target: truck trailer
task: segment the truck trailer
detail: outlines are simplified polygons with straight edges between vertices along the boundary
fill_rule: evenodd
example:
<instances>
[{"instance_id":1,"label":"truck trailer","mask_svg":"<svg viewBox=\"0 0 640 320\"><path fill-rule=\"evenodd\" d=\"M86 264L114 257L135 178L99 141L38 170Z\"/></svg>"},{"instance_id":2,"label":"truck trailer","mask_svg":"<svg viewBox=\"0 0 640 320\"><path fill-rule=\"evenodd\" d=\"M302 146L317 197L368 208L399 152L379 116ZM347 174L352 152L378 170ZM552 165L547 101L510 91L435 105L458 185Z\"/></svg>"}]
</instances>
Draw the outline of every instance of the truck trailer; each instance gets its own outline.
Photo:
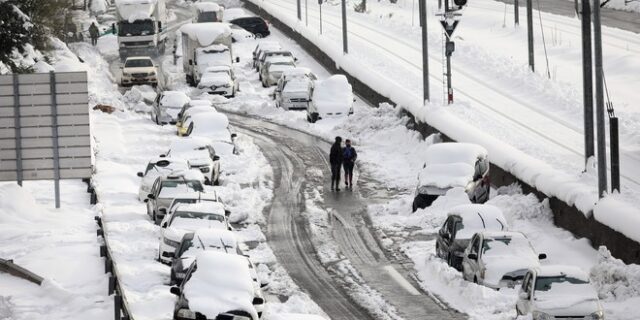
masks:
<instances>
[{"instance_id":1,"label":"truck trailer","mask_svg":"<svg viewBox=\"0 0 640 320\"><path fill-rule=\"evenodd\" d=\"M232 39L231 30L228 24L215 22L207 22L205 23L190 23L181 27L182 49L183 69L185 73L187 83L193 86L197 86L202 75L208 67L221 66L231 66L233 61L232 58Z\"/></svg>"},{"instance_id":2,"label":"truck trailer","mask_svg":"<svg viewBox=\"0 0 640 320\"><path fill-rule=\"evenodd\" d=\"M165 0L115 0L118 23L117 33L120 57L124 59L129 56L155 56L164 53L166 36L163 31L166 27L167 17Z\"/></svg>"}]
</instances>

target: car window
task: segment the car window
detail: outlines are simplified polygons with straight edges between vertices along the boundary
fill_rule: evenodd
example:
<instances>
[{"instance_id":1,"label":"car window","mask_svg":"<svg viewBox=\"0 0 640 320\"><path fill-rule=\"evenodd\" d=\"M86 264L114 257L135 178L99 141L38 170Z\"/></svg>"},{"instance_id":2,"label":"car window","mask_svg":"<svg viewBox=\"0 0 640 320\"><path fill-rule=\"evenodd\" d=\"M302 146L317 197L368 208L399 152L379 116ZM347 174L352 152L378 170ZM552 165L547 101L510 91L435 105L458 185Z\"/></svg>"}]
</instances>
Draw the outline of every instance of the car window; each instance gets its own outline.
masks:
<instances>
[{"instance_id":1,"label":"car window","mask_svg":"<svg viewBox=\"0 0 640 320\"><path fill-rule=\"evenodd\" d=\"M153 66L153 62L152 64L151 60L145 59L134 59L130 60L127 60L125 63L125 67L127 68L146 67L151 67Z\"/></svg>"},{"instance_id":2,"label":"car window","mask_svg":"<svg viewBox=\"0 0 640 320\"><path fill-rule=\"evenodd\" d=\"M471 249L470 251L471 253L475 253L477 255L479 252L480 240L481 240L479 236L475 235L471 245Z\"/></svg>"},{"instance_id":3,"label":"car window","mask_svg":"<svg viewBox=\"0 0 640 320\"><path fill-rule=\"evenodd\" d=\"M552 289L555 285L568 284L580 285L581 284L588 284L589 282L577 278L565 276L554 276L552 277L539 277L536 279L535 288L536 291L548 291Z\"/></svg>"},{"instance_id":4,"label":"car window","mask_svg":"<svg viewBox=\"0 0 640 320\"><path fill-rule=\"evenodd\" d=\"M191 219L199 219L213 221L225 222L225 219L224 215L217 214L213 213L200 212L184 211L176 211L171 218L170 225L176 218Z\"/></svg>"},{"instance_id":5,"label":"car window","mask_svg":"<svg viewBox=\"0 0 640 320\"><path fill-rule=\"evenodd\" d=\"M193 245L193 243L192 239L188 239L184 238L180 246L176 251L175 257L181 257L182 253L183 253Z\"/></svg>"}]
</instances>

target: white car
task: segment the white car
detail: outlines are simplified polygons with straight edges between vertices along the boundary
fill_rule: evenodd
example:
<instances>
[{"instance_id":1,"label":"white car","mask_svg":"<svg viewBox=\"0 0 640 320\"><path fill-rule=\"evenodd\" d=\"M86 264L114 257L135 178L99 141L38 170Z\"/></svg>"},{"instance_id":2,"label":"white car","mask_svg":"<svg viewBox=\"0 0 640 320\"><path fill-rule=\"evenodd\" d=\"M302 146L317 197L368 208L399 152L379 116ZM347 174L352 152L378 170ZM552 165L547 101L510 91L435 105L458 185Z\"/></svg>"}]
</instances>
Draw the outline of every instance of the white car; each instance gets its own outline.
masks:
<instances>
[{"instance_id":1,"label":"white car","mask_svg":"<svg viewBox=\"0 0 640 320\"><path fill-rule=\"evenodd\" d=\"M200 252L186 274L184 282L179 286L171 287L170 292L178 297L174 309L174 319L198 319L195 314L200 314L203 319L258 320L260 316L253 303L255 296L255 288L252 282L249 268L244 257L215 251L208 250Z\"/></svg>"},{"instance_id":2,"label":"white car","mask_svg":"<svg viewBox=\"0 0 640 320\"><path fill-rule=\"evenodd\" d=\"M334 75L325 80L316 81L312 96L312 100L307 109L307 120L314 124L318 119L328 118L345 117L353 114L353 103L355 99L352 92L352 87L348 82L346 76L342 75Z\"/></svg>"},{"instance_id":3,"label":"white car","mask_svg":"<svg viewBox=\"0 0 640 320\"><path fill-rule=\"evenodd\" d=\"M188 127L185 135L209 139L209 141L215 141L232 142L231 134L228 128L229 124L227 116L221 113L212 111L213 112L204 112L193 116L184 122L183 126Z\"/></svg>"},{"instance_id":4,"label":"white car","mask_svg":"<svg viewBox=\"0 0 640 320\"><path fill-rule=\"evenodd\" d=\"M121 79L121 85L125 86L145 84L149 84L155 87L158 85L158 70L153 61L150 57L143 57L128 57L121 68L122 72Z\"/></svg>"},{"instance_id":5,"label":"white car","mask_svg":"<svg viewBox=\"0 0 640 320\"><path fill-rule=\"evenodd\" d=\"M158 258L161 262L170 263L175 251L179 246L183 236L188 232L192 232L198 229L214 229L233 230L227 220L224 205L217 202L201 202L192 204L181 204L176 208L168 219L164 219L160 226L162 227Z\"/></svg>"},{"instance_id":6,"label":"white car","mask_svg":"<svg viewBox=\"0 0 640 320\"><path fill-rule=\"evenodd\" d=\"M462 265L463 277L467 280L496 289L507 287L512 288L521 283L527 271L540 266L540 260L546 258L546 254L537 254L528 239L521 232L495 231L484 231L475 234L464 253Z\"/></svg>"},{"instance_id":7,"label":"white car","mask_svg":"<svg viewBox=\"0 0 640 320\"><path fill-rule=\"evenodd\" d=\"M180 204L188 204L204 202L216 202L223 203L215 190L210 190L206 192L191 192L187 193L175 194L173 199L171 203L167 206L167 215L163 218L163 222L167 221ZM225 209L225 214L228 218L231 212Z\"/></svg>"},{"instance_id":8,"label":"white car","mask_svg":"<svg viewBox=\"0 0 640 320\"><path fill-rule=\"evenodd\" d=\"M577 266L543 266L529 270L525 277L519 292L516 309L518 315L526 315L531 314L534 320L571 319L578 319L601 320L605 318L603 308L598 298L597 292L591 284L588 275Z\"/></svg>"},{"instance_id":9,"label":"white car","mask_svg":"<svg viewBox=\"0 0 640 320\"><path fill-rule=\"evenodd\" d=\"M261 70L261 78L263 87L267 87L271 86L276 85L278 81L284 72L297 68L294 61L287 59L272 59L275 61L270 61L265 63Z\"/></svg>"},{"instance_id":10,"label":"white car","mask_svg":"<svg viewBox=\"0 0 640 320\"><path fill-rule=\"evenodd\" d=\"M175 170L188 170L189 166L188 162L182 159L164 158L156 158L149 161L144 172L138 172L137 175L142 178L138 196L140 201L144 201L150 193L153 184L157 177L167 175Z\"/></svg>"},{"instance_id":11,"label":"white car","mask_svg":"<svg viewBox=\"0 0 640 320\"><path fill-rule=\"evenodd\" d=\"M307 68L297 67L295 68L284 71L278 81L273 96L275 100L276 107L285 109L286 110L306 110L311 100L311 96L314 87L314 83L318 78Z\"/></svg>"},{"instance_id":12,"label":"white car","mask_svg":"<svg viewBox=\"0 0 640 320\"><path fill-rule=\"evenodd\" d=\"M177 129L178 127L178 135L180 135L180 128L182 128L182 123L184 123L184 119L186 115L190 112L189 110L195 107L198 108L202 108L199 110L212 111L217 111L210 101L208 100L195 99L197 100L192 100L182 108L178 114L178 118L176 124Z\"/></svg>"},{"instance_id":13,"label":"white car","mask_svg":"<svg viewBox=\"0 0 640 320\"><path fill-rule=\"evenodd\" d=\"M257 72L258 70L258 65L261 58L266 51L279 51L282 49L279 43L274 41L268 41L262 40L264 41L259 42L252 53L253 57L253 61L252 66Z\"/></svg>"},{"instance_id":14,"label":"white car","mask_svg":"<svg viewBox=\"0 0 640 320\"><path fill-rule=\"evenodd\" d=\"M216 151L210 140L200 137L190 137L186 139L179 139L172 142L168 151L160 157L169 157L183 159L188 161L190 168L199 170L205 177L205 184L212 184L216 185L219 181L220 167L220 157L216 155Z\"/></svg>"},{"instance_id":15,"label":"white car","mask_svg":"<svg viewBox=\"0 0 640 320\"><path fill-rule=\"evenodd\" d=\"M151 115L152 120L159 124L164 124L168 123L175 124L177 120L179 112L184 106L190 102L190 98L183 92L179 91L164 91L160 94L159 94L153 104Z\"/></svg>"},{"instance_id":16,"label":"white car","mask_svg":"<svg viewBox=\"0 0 640 320\"><path fill-rule=\"evenodd\" d=\"M238 88L238 83L230 66L212 66L205 69L198 84L198 88L205 91L210 94L222 95L228 98L234 97Z\"/></svg>"},{"instance_id":17,"label":"white car","mask_svg":"<svg viewBox=\"0 0 640 320\"><path fill-rule=\"evenodd\" d=\"M205 178L199 170L190 170L184 171L180 171L174 171L165 176L158 176L152 187L150 193L144 201L147 205L147 213L155 223L159 223L167 213L167 209L173 198L177 194L189 192L204 192L203 182Z\"/></svg>"},{"instance_id":18,"label":"white car","mask_svg":"<svg viewBox=\"0 0 640 320\"><path fill-rule=\"evenodd\" d=\"M490 179L489 175L490 167L487 150L481 146L469 143L439 143L429 146L426 152L425 163L418 177L418 182L412 207L413 211L427 207L440 196L445 194L450 189L458 187L463 188L473 203L484 203L489 199L490 189Z\"/></svg>"}]
</instances>

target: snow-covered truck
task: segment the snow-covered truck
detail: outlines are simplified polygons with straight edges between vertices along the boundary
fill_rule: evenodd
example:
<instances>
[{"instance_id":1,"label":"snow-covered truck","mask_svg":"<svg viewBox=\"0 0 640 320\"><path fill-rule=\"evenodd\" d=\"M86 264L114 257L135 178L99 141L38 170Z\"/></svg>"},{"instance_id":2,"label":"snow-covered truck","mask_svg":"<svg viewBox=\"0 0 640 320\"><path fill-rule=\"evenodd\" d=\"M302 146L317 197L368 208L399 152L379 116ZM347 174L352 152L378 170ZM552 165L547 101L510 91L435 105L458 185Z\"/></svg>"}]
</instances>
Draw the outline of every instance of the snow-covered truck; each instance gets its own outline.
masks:
<instances>
[{"instance_id":1,"label":"snow-covered truck","mask_svg":"<svg viewBox=\"0 0 640 320\"><path fill-rule=\"evenodd\" d=\"M223 22L223 16L224 8L219 5L215 3L207 2L195 2L193 6L194 15L193 22L197 23L210 22Z\"/></svg>"},{"instance_id":2,"label":"snow-covered truck","mask_svg":"<svg viewBox=\"0 0 640 320\"><path fill-rule=\"evenodd\" d=\"M187 83L193 86L197 85L202 75L209 67L220 66L232 66L232 35L231 30L228 24L215 22L208 22L206 23L192 23L181 26L182 49L183 69L185 73Z\"/></svg>"},{"instance_id":3,"label":"snow-covered truck","mask_svg":"<svg viewBox=\"0 0 640 320\"><path fill-rule=\"evenodd\" d=\"M166 5L165 0L115 0L118 23L118 41L120 57L123 59L129 56L156 56L164 52L166 36L162 31L166 28L167 18Z\"/></svg>"}]
</instances>

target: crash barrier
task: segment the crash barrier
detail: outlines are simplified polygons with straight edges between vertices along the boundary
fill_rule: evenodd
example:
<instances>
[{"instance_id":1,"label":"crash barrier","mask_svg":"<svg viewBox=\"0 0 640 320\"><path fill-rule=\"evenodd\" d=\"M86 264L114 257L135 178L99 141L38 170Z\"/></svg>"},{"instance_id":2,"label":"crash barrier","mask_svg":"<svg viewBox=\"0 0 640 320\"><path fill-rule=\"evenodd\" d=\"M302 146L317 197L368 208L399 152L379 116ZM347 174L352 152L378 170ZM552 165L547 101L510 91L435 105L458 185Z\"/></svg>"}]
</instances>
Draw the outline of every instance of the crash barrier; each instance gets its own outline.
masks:
<instances>
[{"instance_id":1,"label":"crash barrier","mask_svg":"<svg viewBox=\"0 0 640 320\"><path fill-rule=\"evenodd\" d=\"M25 280L29 281L38 285L41 285L43 281L42 277L14 263L13 264L13 260L7 260L0 258L0 272L4 272Z\"/></svg>"},{"instance_id":2,"label":"crash barrier","mask_svg":"<svg viewBox=\"0 0 640 320\"><path fill-rule=\"evenodd\" d=\"M114 320L134 320L133 316L121 284L119 278L117 265L113 259L107 235L108 232L105 225L102 220L102 212L94 218L98 226L97 235L98 236L103 238L103 243L100 247L100 256L105 258L105 273L109 274L108 289L108 296L113 294L114 300ZM95 194L95 203L99 203L99 199L95 193L95 188L91 186L92 191L92 202Z\"/></svg>"},{"instance_id":3,"label":"crash barrier","mask_svg":"<svg viewBox=\"0 0 640 320\"><path fill-rule=\"evenodd\" d=\"M549 197L498 166L493 162L490 173L492 184L497 187L518 183L525 194L533 192L540 200L549 199L549 206L553 213L554 224L571 232L577 237L584 237L590 240L592 247L606 246L613 256L622 260L626 263L633 263L640 264L640 243L633 240L603 224L596 220L592 214L587 217L573 205L569 205L556 197ZM344 70L338 67L336 62L311 41L260 7L249 0L243 0L245 8L261 16L305 49L307 53L332 73L344 74L352 85L354 91L363 99L375 107L382 103L397 104L391 99L379 93L361 81ZM423 122L417 122L412 114L404 112L411 119L409 127L419 132L425 137L436 133L441 135L444 141L455 141L443 133Z\"/></svg>"}]
</instances>

